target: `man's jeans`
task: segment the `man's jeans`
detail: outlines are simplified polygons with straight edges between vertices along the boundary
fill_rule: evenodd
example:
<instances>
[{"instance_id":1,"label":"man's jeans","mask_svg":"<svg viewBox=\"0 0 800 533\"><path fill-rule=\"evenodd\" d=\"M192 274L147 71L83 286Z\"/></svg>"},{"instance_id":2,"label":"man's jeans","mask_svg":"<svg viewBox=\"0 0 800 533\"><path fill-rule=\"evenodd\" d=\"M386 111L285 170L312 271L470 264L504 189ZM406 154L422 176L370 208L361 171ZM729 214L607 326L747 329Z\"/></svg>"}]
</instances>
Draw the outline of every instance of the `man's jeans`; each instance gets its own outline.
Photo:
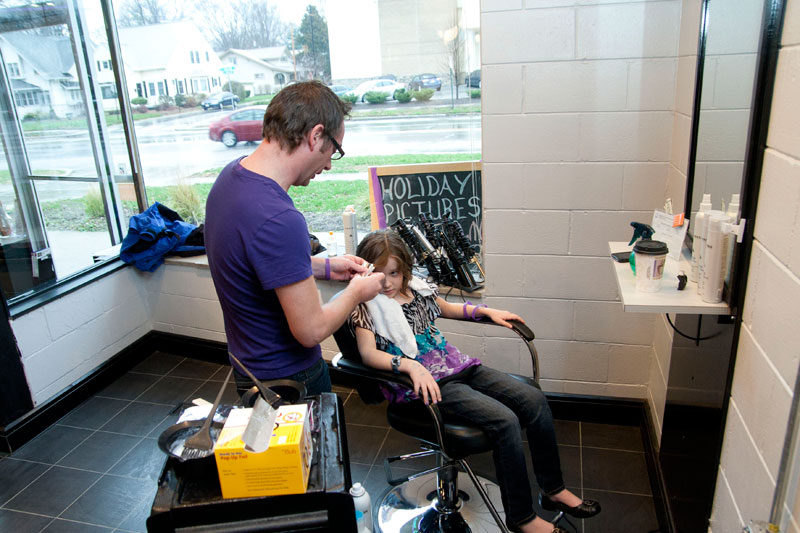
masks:
<instances>
[{"instance_id":1,"label":"man's jeans","mask_svg":"<svg viewBox=\"0 0 800 533\"><path fill-rule=\"evenodd\" d=\"M441 387L442 400L438 405L445 419L458 419L484 429L493 443L493 457L507 523L521 526L536 517L523 449L522 427L526 428L533 466L539 487L548 495L560 492L564 487L552 415L544 395L540 390L521 382L502 372L481 365L463 373L463 380L456 377Z\"/></svg>"},{"instance_id":2,"label":"man's jeans","mask_svg":"<svg viewBox=\"0 0 800 533\"><path fill-rule=\"evenodd\" d=\"M286 379L301 382L306 386L307 395L316 395L322 392L331 392L331 382L326 361L321 357L317 362L307 369L281 379ZM249 378L234 367L234 376L236 381L237 391L241 396L255 384Z\"/></svg>"}]
</instances>

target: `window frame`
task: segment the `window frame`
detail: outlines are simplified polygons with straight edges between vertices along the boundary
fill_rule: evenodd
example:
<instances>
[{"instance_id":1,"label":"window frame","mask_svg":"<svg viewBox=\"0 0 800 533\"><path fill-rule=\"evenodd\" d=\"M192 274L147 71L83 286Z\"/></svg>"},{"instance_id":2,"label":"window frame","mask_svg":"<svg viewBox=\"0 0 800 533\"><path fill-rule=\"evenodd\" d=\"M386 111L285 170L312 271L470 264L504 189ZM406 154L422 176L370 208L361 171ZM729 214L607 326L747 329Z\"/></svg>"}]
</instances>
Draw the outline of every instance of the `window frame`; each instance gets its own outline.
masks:
<instances>
[{"instance_id":1,"label":"window frame","mask_svg":"<svg viewBox=\"0 0 800 533\"><path fill-rule=\"evenodd\" d=\"M82 177L59 177L34 175L29 166L19 115L14 104L17 94L12 89L8 69L0 69L0 98L4 107L11 111L0 117L5 135L6 159L14 180L17 196L27 221L28 236L32 249L41 251L47 244L40 205L33 185L35 181L61 180L78 182L88 180ZM56 24L66 24L72 35L77 81L62 82L62 86L79 99L86 108L89 135L95 151L95 164L107 170L109 150L103 140L108 134L103 109L103 95L97 75L105 61L96 65L87 46L85 12L75 4L68 2L59 10L54 10L56 17L60 17ZM111 0L100 0L111 59L108 63L114 72L114 85L119 101L127 157L139 212L146 208L147 202L132 118L130 99L127 91L119 39ZM115 271L128 266L115 256L37 286L22 294L9 298L0 292L12 318L18 317ZM115 180L119 176L109 172L101 172L97 179L91 181L100 185L111 244L121 243L125 221ZM34 100L49 102L49 92L40 90L41 96L34 96ZM52 13L50 19L40 19L40 27L54 25Z\"/></svg>"}]
</instances>

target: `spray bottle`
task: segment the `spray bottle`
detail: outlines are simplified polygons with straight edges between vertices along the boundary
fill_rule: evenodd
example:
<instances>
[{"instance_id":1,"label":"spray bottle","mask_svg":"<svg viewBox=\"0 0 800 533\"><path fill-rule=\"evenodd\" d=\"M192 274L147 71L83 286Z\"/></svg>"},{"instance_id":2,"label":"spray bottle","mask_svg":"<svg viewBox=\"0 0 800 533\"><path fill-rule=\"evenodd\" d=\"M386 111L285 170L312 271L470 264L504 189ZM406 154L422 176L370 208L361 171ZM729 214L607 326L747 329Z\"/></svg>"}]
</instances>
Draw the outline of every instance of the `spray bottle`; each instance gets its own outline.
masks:
<instances>
[{"instance_id":1,"label":"spray bottle","mask_svg":"<svg viewBox=\"0 0 800 533\"><path fill-rule=\"evenodd\" d=\"M337 242L333 231L329 231L328 238L326 243L327 253L329 257L333 257L338 255Z\"/></svg>"},{"instance_id":2,"label":"spray bottle","mask_svg":"<svg viewBox=\"0 0 800 533\"><path fill-rule=\"evenodd\" d=\"M699 283L699 269L703 251L704 243L701 242L705 223L706 214L712 207L710 194L704 194L699 209L691 223L693 239L691 269L689 277L690 281Z\"/></svg>"},{"instance_id":3,"label":"spray bottle","mask_svg":"<svg viewBox=\"0 0 800 533\"><path fill-rule=\"evenodd\" d=\"M371 500L370 496L360 483L354 483L349 492L353 499L356 512L358 533L371 533L372 529L372 523Z\"/></svg>"},{"instance_id":4,"label":"spray bottle","mask_svg":"<svg viewBox=\"0 0 800 533\"><path fill-rule=\"evenodd\" d=\"M634 228L634 232L629 244L629 246L640 240L650 240L655 231L650 225L639 222L631 222L630 225ZM629 260L629 263L634 274L636 274L635 257L635 253L631 252Z\"/></svg>"},{"instance_id":5,"label":"spray bottle","mask_svg":"<svg viewBox=\"0 0 800 533\"><path fill-rule=\"evenodd\" d=\"M351 255L355 255L355 251L357 246L358 240L357 236L356 215L355 209L353 205L348 205L345 209L343 213L344 243L345 241L345 253Z\"/></svg>"}]
</instances>

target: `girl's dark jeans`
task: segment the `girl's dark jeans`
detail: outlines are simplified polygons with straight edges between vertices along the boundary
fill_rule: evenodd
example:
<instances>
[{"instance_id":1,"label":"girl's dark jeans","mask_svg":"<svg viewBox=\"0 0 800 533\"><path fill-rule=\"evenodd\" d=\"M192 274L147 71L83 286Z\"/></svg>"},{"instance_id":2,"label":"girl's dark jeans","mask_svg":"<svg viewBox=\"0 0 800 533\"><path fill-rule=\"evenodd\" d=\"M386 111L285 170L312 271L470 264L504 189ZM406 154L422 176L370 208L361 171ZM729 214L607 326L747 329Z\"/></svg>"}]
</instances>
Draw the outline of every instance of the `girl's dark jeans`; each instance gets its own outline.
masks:
<instances>
[{"instance_id":1,"label":"girl's dark jeans","mask_svg":"<svg viewBox=\"0 0 800 533\"><path fill-rule=\"evenodd\" d=\"M484 428L493 443L493 457L507 523L518 525L526 523L536 517L523 447L522 428L526 429L534 471L539 487L548 495L556 494L565 488L562 476L552 414L543 393L539 390L497 370L481 365L466 373L463 379L455 378L441 386L442 400L438 405L445 418L456 419Z\"/></svg>"}]
</instances>

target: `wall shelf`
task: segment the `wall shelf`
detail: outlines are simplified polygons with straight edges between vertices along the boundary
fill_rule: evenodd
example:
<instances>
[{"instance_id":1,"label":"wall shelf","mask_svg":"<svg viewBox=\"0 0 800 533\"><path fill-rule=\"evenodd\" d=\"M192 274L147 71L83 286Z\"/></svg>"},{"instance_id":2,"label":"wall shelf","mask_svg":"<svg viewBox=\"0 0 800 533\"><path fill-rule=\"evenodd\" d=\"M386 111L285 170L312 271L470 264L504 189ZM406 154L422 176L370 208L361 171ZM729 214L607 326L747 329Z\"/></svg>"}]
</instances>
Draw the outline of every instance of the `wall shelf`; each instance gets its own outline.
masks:
<instances>
[{"instance_id":1,"label":"wall shelf","mask_svg":"<svg viewBox=\"0 0 800 533\"><path fill-rule=\"evenodd\" d=\"M637 291L635 287L635 277L628 263L618 263L609 258L613 266L619 294L625 312L634 312L693 314L724 315L731 313L726 302L713 304L704 302L697 292L697 283L689 281L683 291L677 291L678 281L677 275L681 270L688 276L691 269L691 265L682 254L680 261L676 261L668 257L665 265L661 288L657 293L649 293ZM625 242L609 242L609 253L629 251L633 248Z\"/></svg>"}]
</instances>

